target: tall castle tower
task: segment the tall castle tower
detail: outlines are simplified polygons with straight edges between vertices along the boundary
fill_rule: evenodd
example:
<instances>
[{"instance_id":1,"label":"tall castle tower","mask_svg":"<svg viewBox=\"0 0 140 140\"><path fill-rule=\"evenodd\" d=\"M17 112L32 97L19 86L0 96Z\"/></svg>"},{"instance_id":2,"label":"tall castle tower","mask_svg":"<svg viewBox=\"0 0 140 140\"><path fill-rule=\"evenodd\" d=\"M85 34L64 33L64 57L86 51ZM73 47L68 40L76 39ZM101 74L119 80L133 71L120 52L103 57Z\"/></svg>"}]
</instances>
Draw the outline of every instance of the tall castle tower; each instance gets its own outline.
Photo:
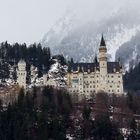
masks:
<instances>
[{"instance_id":1,"label":"tall castle tower","mask_svg":"<svg viewBox=\"0 0 140 140\"><path fill-rule=\"evenodd\" d=\"M20 60L18 63L17 76L17 81L20 87L24 87L22 88L26 89L26 78L27 74L26 69L26 62L24 60Z\"/></svg>"},{"instance_id":2,"label":"tall castle tower","mask_svg":"<svg viewBox=\"0 0 140 140\"><path fill-rule=\"evenodd\" d=\"M100 73L102 73L104 75L108 74L107 73L107 50L105 41L103 35L102 36L99 50L99 59Z\"/></svg>"},{"instance_id":3,"label":"tall castle tower","mask_svg":"<svg viewBox=\"0 0 140 140\"><path fill-rule=\"evenodd\" d=\"M78 93L80 96L85 94L86 98L90 98L90 94L91 95L94 93L103 92L101 91L111 94L123 94L123 74L122 67L119 62L109 62L107 59L107 50L105 41L103 35L102 35L100 44L98 57L99 61L99 63L95 57L95 63L73 63L69 64L67 76L67 80L69 91L74 94L74 95Z\"/></svg>"},{"instance_id":4,"label":"tall castle tower","mask_svg":"<svg viewBox=\"0 0 140 140\"><path fill-rule=\"evenodd\" d=\"M99 55L99 60L100 74L100 87L101 85L100 89L104 91L106 91L107 86L106 88L107 82L107 72L108 74L107 69L107 50L105 41L103 36L102 34L101 43L100 41Z\"/></svg>"}]
</instances>

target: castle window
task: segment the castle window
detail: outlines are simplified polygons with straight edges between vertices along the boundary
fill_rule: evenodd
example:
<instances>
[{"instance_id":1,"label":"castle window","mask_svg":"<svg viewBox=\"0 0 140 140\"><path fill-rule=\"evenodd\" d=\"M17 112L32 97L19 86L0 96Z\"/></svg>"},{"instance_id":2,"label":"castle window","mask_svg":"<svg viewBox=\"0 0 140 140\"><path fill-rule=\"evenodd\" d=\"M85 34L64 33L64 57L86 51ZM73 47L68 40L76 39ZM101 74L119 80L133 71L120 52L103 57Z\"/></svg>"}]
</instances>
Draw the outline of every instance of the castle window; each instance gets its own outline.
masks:
<instances>
[{"instance_id":1,"label":"castle window","mask_svg":"<svg viewBox=\"0 0 140 140\"><path fill-rule=\"evenodd\" d=\"M115 76L112 75L111 77L113 78Z\"/></svg>"},{"instance_id":2,"label":"castle window","mask_svg":"<svg viewBox=\"0 0 140 140\"><path fill-rule=\"evenodd\" d=\"M97 77L99 77L98 74Z\"/></svg>"},{"instance_id":3,"label":"castle window","mask_svg":"<svg viewBox=\"0 0 140 140\"><path fill-rule=\"evenodd\" d=\"M113 81L112 82L113 84Z\"/></svg>"},{"instance_id":4,"label":"castle window","mask_svg":"<svg viewBox=\"0 0 140 140\"><path fill-rule=\"evenodd\" d=\"M92 83L92 81L89 82Z\"/></svg>"},{"instance_id":5,"label":"castle window","mask_svg":"<svg viewBox=\"0 0 140 140\"><path fill-rule=\"evenodd\" d=\"M119 90L118 91L119 93Z\"/></svg>"},{"instance_id":6,"label":"castle window","mask_svg":"<svg viewBox=\"0 0 140 140\"><path fill-rule=\"evenodd\" d=\"M110 87L111 88L112 88L111 84Z\"/></svg>"},{"instance_id":7,"label":"castle window","mask_svg":"<svg viewBox=\"0 0 140 140\"><path fill-rule=\"evenodd\" d=\"M117 77L120 78L120 76Z\"/></svg>"},{"instance_id":8,"label":"castle window","mask_svg":"<svg viewBox=\"0 0 140 140\"><path fill-rule=\"evenodd\" d=\"M109 79L108 82L109 84Z\"/></svg>"},{"instance_id":9,"label":"castle window","mask_svg":"<svg viewBox=\"0 0 140 140\"><path fill-rule=\"evenodd\" d=\"M92 88L92 86L89 87Z\"/></svg>"},{"instance_id":10,"label":"castle window","mask_svg":"<svg viewBox=\"0 0 140 140\"><path fill-rule=\"evenodd\" d=\"M118 88L120 87L118 86L117 86Z\"/></svg>"},{"instance_id":11,"label":"castle window","mask_svg":"<svg viewBox=\"0 0 140 140\"><path fill-rule=\"evenodd\" d=\"M110 90L107 91L110 92Z\"/></svg>"},{"instance_id":12,"label":"castle window","mask_svg":"<svg viewBox=\"0 0 140 140\"><path fill-rule=\"evenodd\" d=\"M114 92L114 90L111 91Z\"/></svg>"},{"instance_id":13,"label":"castle window","mask_svg":"<svg viewBox=\"0 0 140 140\"><path fill-rule=\"evenodd\" d=\"M75 75L73 78L77 78Z\"/></svg>"}]
</instances>

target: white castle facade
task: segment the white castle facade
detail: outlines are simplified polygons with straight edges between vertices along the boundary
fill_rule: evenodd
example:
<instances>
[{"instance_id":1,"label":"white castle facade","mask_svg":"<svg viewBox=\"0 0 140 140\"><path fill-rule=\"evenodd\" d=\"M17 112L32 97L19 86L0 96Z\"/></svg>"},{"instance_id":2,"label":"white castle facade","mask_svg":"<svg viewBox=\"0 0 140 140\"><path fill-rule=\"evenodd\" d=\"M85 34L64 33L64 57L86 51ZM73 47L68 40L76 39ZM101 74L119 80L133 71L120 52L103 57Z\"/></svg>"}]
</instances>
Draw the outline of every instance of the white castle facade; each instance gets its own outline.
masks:
<instances>
[{"instance_id":1,"label":"white castle facade","mask_svg":"<svg viewBox=\"0 0 140 140\"><path fill-rule=\"evenodd\" d=\"M101 44L100 42L98 61L97 60L93 63L70 63L68 67L68 71L66 75L67 83L67 87L70 92L74 94L83 95L87 96L85 97L90 97L92 93L97 93L102 91L105 92L112 94L113 93L118 95L123 93L123 72L122 65L118 62L108 62L107 57L107 50L105 42L103 37L102 35ZM54 79L48 78L48 74L44 74L39 80L37 74L38 72L36 68L32 66L31 67L31 81L32 85L43 86L45 85L49 85L55 87L57 86L56 82ZM20 87L24 87L26 89L27 86L26 81L27 75L26 66L26 62L22 60L18 62L17 77L17 83L18 83Z\"/></svg>"},{"instance_id":2,"label":"white castle facade","mask_svg":"<svg viewBox=\"0 0 140 140\"><path fill-rule=\"evenodd\" d=\"M107 59L107 50L104 38L103 39L103 35L101 41L100 45L98 58L99 62L97 60L93 63L73 63L69 65L67 76L67 83L69 91L74 94L84 95L87 97L91 96L92 93L104 92L112 94L112 93L117 94L121 94L124 92L123 89L123 75L122 64L121 66L120 62L108 62Z\"/></svg>"}]
</instances>

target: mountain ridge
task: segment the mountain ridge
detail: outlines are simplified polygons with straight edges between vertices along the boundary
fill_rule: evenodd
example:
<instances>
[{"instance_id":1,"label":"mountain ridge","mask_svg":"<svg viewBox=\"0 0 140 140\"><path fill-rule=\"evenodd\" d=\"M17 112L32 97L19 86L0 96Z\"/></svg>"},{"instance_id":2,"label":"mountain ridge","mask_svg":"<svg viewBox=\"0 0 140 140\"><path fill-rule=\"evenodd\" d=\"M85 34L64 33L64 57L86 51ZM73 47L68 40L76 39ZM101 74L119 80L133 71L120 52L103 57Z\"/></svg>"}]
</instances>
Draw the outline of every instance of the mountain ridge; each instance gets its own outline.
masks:
<instances>
[{"instance_id":1,"label":"mountain ridge","mask_svg":"<svg viewBox=\"0 0 140 140\"><path fill-rule=\"evenodd\" d=\"M104 33L105 38L108 50L108 57L110 61L114 61L117 57L118 56L120 57L116 52L118 53L121 46L132 39L132 37L137 35L138 34L136 33L140 31L140 26L139 21L140 23L139 13L137 13L129 11L122 11L124 10L117 12L108 17L96 22L94 20L88 21L80 25L76 21L76 17L70 16L62 18L59 22L55 24L55 28L52 28L44 37L41 42L41 43L44 47L49 46L51 49L53 54L63 54L67 59L74 58L75 61L84 62L91 62L93 61L95 56L98 52L99 43L100 43L101 34ZM127 67L128 63L127 61L123 61L125 66ZM58 28L59 30L56 29Z\"/></svg>"}]
</instances>

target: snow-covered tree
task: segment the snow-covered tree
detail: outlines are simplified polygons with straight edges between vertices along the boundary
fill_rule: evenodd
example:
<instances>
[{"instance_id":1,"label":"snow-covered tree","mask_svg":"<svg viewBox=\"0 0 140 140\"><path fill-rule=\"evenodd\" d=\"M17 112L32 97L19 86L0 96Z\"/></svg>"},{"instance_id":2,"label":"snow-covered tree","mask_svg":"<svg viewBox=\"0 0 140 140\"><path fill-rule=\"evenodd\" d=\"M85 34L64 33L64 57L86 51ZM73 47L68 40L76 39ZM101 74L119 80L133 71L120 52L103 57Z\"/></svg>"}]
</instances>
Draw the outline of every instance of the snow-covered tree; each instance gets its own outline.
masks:
<instances>
[{"instance_id":1,"label":"snow-covered tree","mask_svg":"<svg viewBox=\"0 0 140 140\"><path fill-rule=\"evenodd\" d=\"M65 76L67 71L67 66L63 65L61 65L57 59L53 59L54 62L51 67L49 71L48 70L48 75L49 79L53 79L56 83L57 85L61 87L65 87L66 85L66 80Z\"/></svg>"}]
</instances>

